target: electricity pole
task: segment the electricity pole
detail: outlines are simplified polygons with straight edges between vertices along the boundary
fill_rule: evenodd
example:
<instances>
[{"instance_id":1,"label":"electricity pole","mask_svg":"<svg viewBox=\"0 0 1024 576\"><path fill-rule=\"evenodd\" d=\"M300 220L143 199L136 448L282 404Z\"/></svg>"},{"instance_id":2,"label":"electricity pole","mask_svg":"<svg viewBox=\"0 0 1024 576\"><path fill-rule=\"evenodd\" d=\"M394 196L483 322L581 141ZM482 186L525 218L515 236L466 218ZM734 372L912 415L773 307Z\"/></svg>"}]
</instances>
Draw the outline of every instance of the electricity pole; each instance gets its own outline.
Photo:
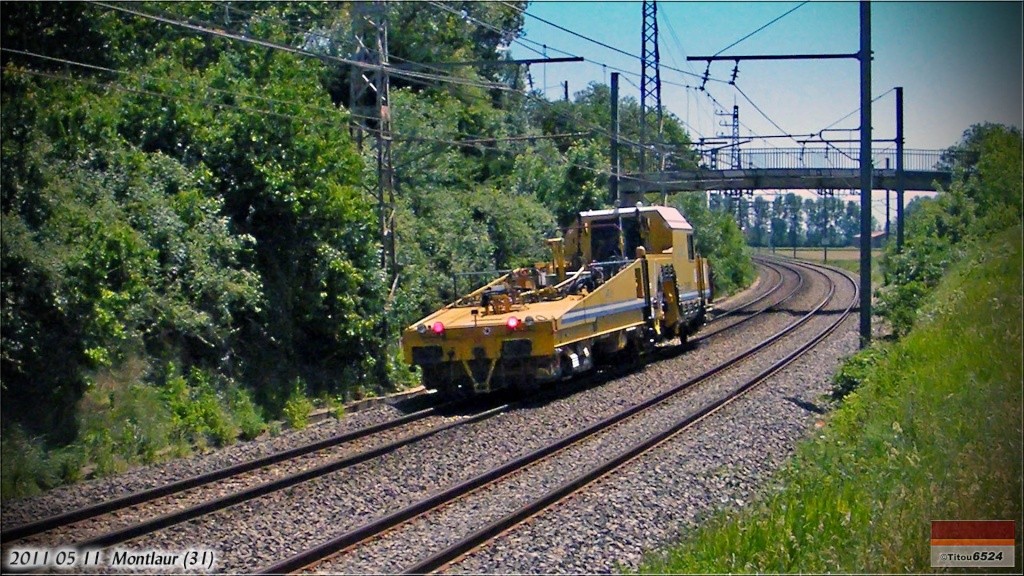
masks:
<instances>
[{"instance_id":1,"label":"electricity pole","mask_svg":"<svg viewBox=\"0 0 1024 576\"><path fill-rule=\"evenodd\" d=\"M384 309L387 309L398 283L394 222L394 170L392 160L392 144L388 62L387 0L375 0L371 2L356 2L353 7L352 32L357 47L353 59L365 64L351 67L350 76L350 92L351 132L361 151L366 133L374 134L377 170L377 185L375 194L377 202L378 224L381 246L380 267L391 289ZM389 380L386 358L382 356L377 359L377 376L382 384ZM388 315L384 313L381 328L385 355L390 336Z\"/></svg>"},{"instance_id":2,"label":"electricity pole","mask_svg":"<svg viewBox=\"0 0 1024 576\"><path fill-rule=\"evenodd\" d=\"M658 170L664 170L664 153L662 142L663 119L661 93L660 64L660 54L658 43L657 5L655 0L643 0L643 6L640 103L641 110L640 127L639 171L643 175L647 170L647 149L650 139L648 132L648 116L653 108L655 115L655 125L657 132L655 148L658 152ZM631 198L626 202L633 203L640 198Z\"/></svg>"},{"instance_id":3,"label":"electricity pole","mask_svg":"<svg viewBox=\"0 0 1024 576\"><path fill-rule=\"evenodd\" d=\"M871 198L873 174L871 152L872 129L871 118L871 42L870 1L862 0L860 4L860 51L858 55L860 66L860 143L861 217L860 270L860 344L862 348L867 347L871 338L871 233L872 229Z\"/></svg>"},{"instance_id":4,"label":"electricity pole","mask_svg":"<svg viewBox=\"0 0 1024 576\"><path fill-rule=\"evenodd\" d=\"M380 266L390 284L394 285L397 280L394 229L394 172L392 160L391 116L389 91L390 81L388 70L387 8L385 0L376 0L372 2L354 2L352 24L357 50L352 59L365 63L365 66L352 66L350 76L350 92L351 130L358 147L362 149L366 133L374 134L377 169L377 189L375 194L378 206L378 225L381 244Z\"/></svg>"},{"instance_id":5,"label":"electricity pole","mask_svg":"<svg viewBox=\"0 0 1024 576\"><path fill-rule=\"evenodd\" d=\"M901 252L903 248L904 232L903 209L905 185L904 180L904 134L903 111L903 87L896 87L896 157L896 201L897 237L897 250Z\"/></svg>"},{"instance_id":6,"label":"electricity pole","mask_svg":"<svg viewBox=\"0 0 1024 576\"><path fill-rule=\"evenodd\" d=\"M852 54L815 54L728 56L724 55L687 57L687 61L703 61L710 62L722 60L733 61L737 63L741 60L793 60L816 59L857 59L860 64L860 113L861 118L860 139L861 224L860 285L860 339L861 347L866 347L871 341L871 195L873 175L871 153L872 132L871 119L871 57L870 1L861 0L859 4L860 30L860 51ZM898 171L901 167L902 159L898 157Z\"/></svg>"},{"instance_id":7,"label":"electricity pole","mask_svg":"<svg viewBox=\"0 0 1024 576\"><path fill-rule=\"evenodd\" d=\"M619 194L619 176L620 172L619 147L619 73L614 71L611 75L611 130L610 153L611 174L609 179L610 193L610 200L612 203L620 201Z\"/></svg>"}]
</instances>

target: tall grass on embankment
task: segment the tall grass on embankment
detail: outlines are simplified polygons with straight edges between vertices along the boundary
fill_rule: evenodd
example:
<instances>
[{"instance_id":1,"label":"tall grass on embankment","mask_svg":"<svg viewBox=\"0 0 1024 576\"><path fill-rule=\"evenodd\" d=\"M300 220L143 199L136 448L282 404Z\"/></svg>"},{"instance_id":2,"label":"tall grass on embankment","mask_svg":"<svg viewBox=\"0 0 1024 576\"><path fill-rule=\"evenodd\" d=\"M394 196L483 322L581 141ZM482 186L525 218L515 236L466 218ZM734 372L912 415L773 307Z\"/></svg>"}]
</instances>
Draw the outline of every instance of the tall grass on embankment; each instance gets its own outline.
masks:
<instances>
[{"instance_id":1,"label":"tall grass on embankment","mask_svg":"<svg viewBox=\"0 0 1024 576\"><path fill-rule=\"evenodd\" d=\"M712 518L675 548L648 559L642 572L932 572L929 553L930 521L941 519L1017 519L1016 569L1021 568L1022 416L1022 229L1018 225L954 268L922 311L916 327L901 341L860 353L863 383L828 419L826 426L799 448L792 462L779 474L777 485L746 510L724 512Z\"/></svg>"}]
</instances>

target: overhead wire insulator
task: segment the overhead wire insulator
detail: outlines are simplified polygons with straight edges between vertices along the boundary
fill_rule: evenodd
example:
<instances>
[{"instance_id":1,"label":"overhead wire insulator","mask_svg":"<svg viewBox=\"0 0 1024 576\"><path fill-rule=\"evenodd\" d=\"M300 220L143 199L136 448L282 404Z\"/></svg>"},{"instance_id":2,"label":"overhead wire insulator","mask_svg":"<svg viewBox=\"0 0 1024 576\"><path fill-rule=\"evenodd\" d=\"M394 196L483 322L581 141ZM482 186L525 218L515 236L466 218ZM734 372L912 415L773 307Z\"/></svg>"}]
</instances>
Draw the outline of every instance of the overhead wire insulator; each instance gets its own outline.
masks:
<instances>
[{"instance_id":1,"label":"overhead wire insulator","mask_svg":"<svg viewBox=\"0 0 1024 576\"><path fill-rule=\"evenodd\" d=\"M738 66L739 60L735 60L734 68L733 68L730 81L729 82L730 85L735 85L736 80L738 75Z\"/></svg>"}]
</instances>

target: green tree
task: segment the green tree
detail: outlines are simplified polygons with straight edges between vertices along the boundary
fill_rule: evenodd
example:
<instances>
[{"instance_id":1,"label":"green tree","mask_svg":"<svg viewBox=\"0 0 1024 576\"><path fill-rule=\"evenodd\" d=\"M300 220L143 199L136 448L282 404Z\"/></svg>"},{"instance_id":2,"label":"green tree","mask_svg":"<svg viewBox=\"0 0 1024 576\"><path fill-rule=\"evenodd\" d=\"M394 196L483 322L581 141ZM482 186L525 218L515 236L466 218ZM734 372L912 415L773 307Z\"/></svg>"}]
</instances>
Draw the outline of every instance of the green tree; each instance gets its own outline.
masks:
<instances>
[{"instance_id":1,"label":"green tree","mask_svg":"<svg viewBox=\"0 0 1024 576\"><path fill-rule=\"evenodd\" d=\"M703 194L695 193L681 193L674 196L673 205L677 207L694 229L695 244L699 252L711 262L715 294L723 295L729 294L748 285L755 277L755 270L744 241L743 234L730 214L708 210Z\"/></svg>"},{"instance_id":2,"label":"green tree","mask_svg":"<svg viewBox=\"0 0 1024 576\"><path fill-rule=\"evenodd\" d=\"M854 201L848 201L845 205L843 214L839 222L839 228L842 235L842 245L849 246L853 245L855 241L855 236L860 233L860 208L858 203Z\"/></svg>"},{"instance_id":3,"label":"green tree","mask_svg":"<svg viewBox=\"0 0 1024 576\"><path fill-rule=\"evenodd\" d=\"M894 243L888 245L883 261L885 273L884 286L878 293L878 313L889 321L897 337L904 334L913 326L918 309L937 284L950 264L960 259L972 243L981 242L992 234L1020 224L1022 217L1022 138L1019 129L991 124L975 125L965 132L961 142L950 149L947 158L952 162L953 180L948 190L942 190L936 200L916 200L906 218L904 251L898 251Z\"/></svg>"},{"instance_id":4,"label":"green tree","mask_svg":"<svg viewBox=\"0 0 1024 576\"><path fill-rule=\"evenodd\" d=\"M771 205L763 196L759 195L754 198L752 206L752 221L747 233L748 243L753 246L767 246L769 242L771 211Z\"/></svg>"},{"instance_id":5,"label":"green tree","mask_svg":"<svg viewBox=\"0 0 1024 576\"><path fill-rule=\"evenodd\" d=\"M111 368L137 354L151 360L151 367L170 359L247 381L270 407L283 403L278 383L300 373L313 388L333 389L381 381L377 362L391 337L381 332L385 288L377 273L373 210L359 187L363 164L347 139L346 114L334 108L318 80L323 65L314 60L228 41L203 42L174 28L146 23L92 6L79 12L88 29L109 39L111 62L136 66L115 80L100 72L80 83L32 79L9 64L3 87L4 340L3 345L5 409L16 410L15 398L31 383L58 397L54 420L41 420L43 428L71 434L71 413L93 370ZM288 39L285 15L296 6L268 5L249 21L253 35ZM211 9L211 5L144 5L146 10L175 10L181 18ZM55 373L47 386L38 386L49 365ZM61 346L48 360L43 345ZM152 370L145 378L160 380Z\"/></svg>"}]
</instances>

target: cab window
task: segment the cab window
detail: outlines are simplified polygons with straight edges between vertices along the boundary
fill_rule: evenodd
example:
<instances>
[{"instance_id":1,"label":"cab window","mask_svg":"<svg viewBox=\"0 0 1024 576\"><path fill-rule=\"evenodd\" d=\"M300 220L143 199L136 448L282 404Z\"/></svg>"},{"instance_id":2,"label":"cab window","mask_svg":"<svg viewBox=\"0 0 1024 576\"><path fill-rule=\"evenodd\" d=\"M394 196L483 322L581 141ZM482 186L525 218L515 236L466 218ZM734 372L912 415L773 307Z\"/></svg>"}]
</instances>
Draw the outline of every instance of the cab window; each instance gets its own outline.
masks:
<instances>
[{"instance_id":1,"label":"cab window","mask_svg":"<svg viewBox=\"0 0 1024 576\"><path fill-rule=\"evenodd\" d=\"M688 257L692 262L695 258L695 253L692 234L686 234Z\"/></svg>"}]
</instances>

